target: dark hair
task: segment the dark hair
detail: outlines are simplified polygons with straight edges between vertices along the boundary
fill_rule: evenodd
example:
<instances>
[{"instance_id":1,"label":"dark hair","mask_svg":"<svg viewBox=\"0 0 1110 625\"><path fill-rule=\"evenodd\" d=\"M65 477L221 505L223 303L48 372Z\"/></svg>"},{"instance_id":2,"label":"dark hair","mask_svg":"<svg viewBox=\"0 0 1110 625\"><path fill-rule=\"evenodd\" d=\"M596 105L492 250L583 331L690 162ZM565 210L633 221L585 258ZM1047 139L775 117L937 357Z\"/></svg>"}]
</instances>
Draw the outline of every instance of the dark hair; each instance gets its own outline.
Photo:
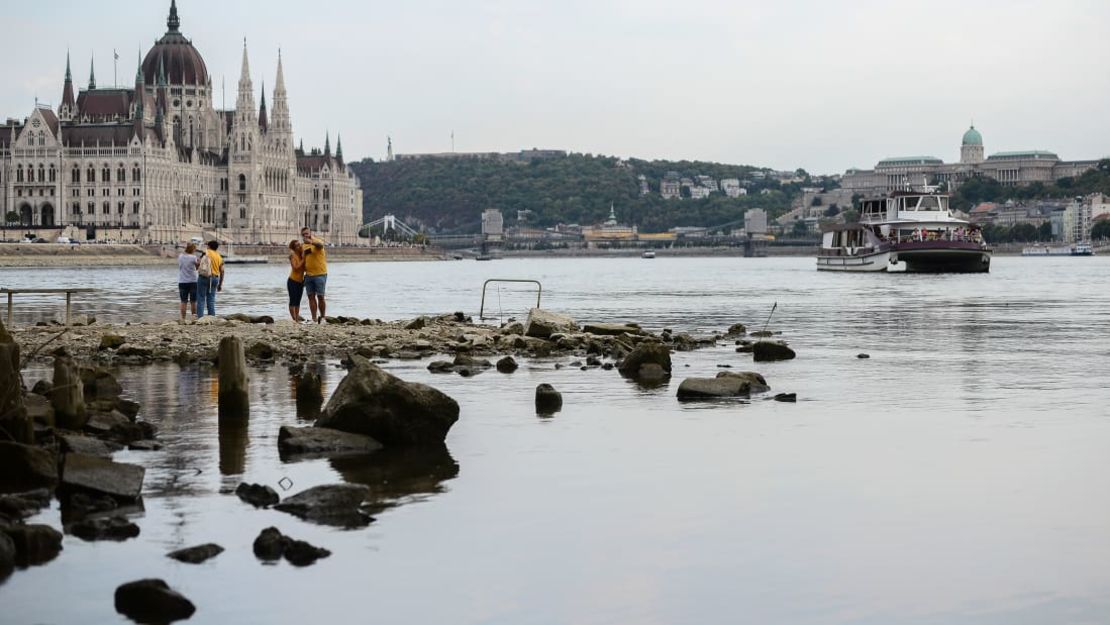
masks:
<instances>
[{"instance_id":1,"label":"dark hair","mask_svg":"<svg viewBox=\"0 0 1110 625\"><path fill-rule=\"evenodd\" d=\"M300 231L302 235L305 231L311 232L311 228L307 226L304 226Z\"/></svg>"},{"instance_id":2,"label":"dark hair","mask_svg":"<svg viewBox=\"0 0 1110 625\"><path fill-rule=\"evenodd\" d=\"M212 240L207 243L208 248L212 250L217 250L219 247L219 241L215 240Z\"/></svg>"},{"instance_id":3,"label":"dark hair","mask_svg":"<svg viewBox=\"0 0 1110 625\"><path fill-rule=\"evenodd\" d=\"M300 243L301 242L295 239L290 242L288 247L290 250L294 250Z\"/></svg>"}]
</instances>

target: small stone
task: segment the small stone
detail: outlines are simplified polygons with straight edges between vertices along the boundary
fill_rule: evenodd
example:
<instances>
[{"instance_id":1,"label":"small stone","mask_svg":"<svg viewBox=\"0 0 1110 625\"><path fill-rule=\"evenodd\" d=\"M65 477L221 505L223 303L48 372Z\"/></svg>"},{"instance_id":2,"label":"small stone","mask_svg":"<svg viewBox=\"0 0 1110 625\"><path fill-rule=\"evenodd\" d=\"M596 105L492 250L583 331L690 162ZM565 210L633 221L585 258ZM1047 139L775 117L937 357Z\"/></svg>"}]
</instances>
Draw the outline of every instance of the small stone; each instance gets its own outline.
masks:
<instances>
[{"instance_id":1,"label":"small stone","mask_svg":"<svg viewBox=\"0 0 1110 625\"><path fill-rule=\"evenodd\" d=\"M259 559L266 561L273 561L280 560L284 553L285 545L285 538L279 530L273 527L263 529L253 543L253 553Z\"/></svg>"},{"instance_id":2,"label":"small stone","mask_svg":"<svg viewBox=\"0 0 1110 625\"><path fill-rule=\"evenodd\" d=\"M790 403L794 403L797 401L797 397L796 393L780 393L774 397L774 400L778 402Z\"/></svg>"},{"instance_id":3,"label":"small stone","mask_svg":"<svg viewBox=\"0 0 1110 625\"><path fill-rule=\"evenodd\" d=\"M858 360L859 359L869 359L872 357L868 354L865 353L861 353L857 355Z\"/></svg>"},{"instance_id":4,"label":"small stone","mask_svg":"<svg viewBox=\"0 0 1110 625\"><path fill-rule=\"evenodd\" d=\"M286 537L284 548L284 557L291 564L298 567L305 567L313 564L319 559L329 557L332 553L326 549L316 547L304 541L291 539Z\"/></svg>"},{"instance_id":5,"label":"small stone","mask_svg":"<svg viewBox=\"0 0 1110 625\"><path fill-rule=\"evenodd\" d=\"M553 415L561 410L563 403L562 395L550 384L540 384L536 390L535 399L536 413L542 415Z\"/></svg>"},{"instance_id":6,"label":"small stone","mask_svg":"<svg viewBox=\"0 0 1110 625\"><path fill-rule=\"evenodd\" d=\"M177 550L166 555L169 557L184 563L195 564L199 564L218 555L224 551L222 547L213 543L209 543L203 545Z\"/></svg>"},{"instance_id":7,"label":"small stone","mask_svg":"<svg viewBox=\"0 0 1110 625\"><path fill-rule=\"evenodd\" d=\"M519 367L519 366L515 359L511 356L506 356L498 361L496 364L497 371L504 374L510 374L516 371Z\"/></svg>"}]
</instances>

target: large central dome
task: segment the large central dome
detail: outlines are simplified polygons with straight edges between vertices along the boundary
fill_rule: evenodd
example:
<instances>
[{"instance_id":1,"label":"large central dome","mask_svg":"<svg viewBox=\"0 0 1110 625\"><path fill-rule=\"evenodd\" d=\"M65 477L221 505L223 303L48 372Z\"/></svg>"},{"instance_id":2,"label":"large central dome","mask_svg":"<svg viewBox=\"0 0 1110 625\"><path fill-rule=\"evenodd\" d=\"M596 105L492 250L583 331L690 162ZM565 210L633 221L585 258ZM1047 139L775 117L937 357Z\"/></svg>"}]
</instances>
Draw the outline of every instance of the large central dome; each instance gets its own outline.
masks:
<instances>
[{"instance_id":1,"label":"large central dome","mask_svg":"<svg viewBox=\"0 0 1110 625\"><path fill-rule=\"evenodd\" d=\"M209 78L204 60L191 42L182 35L179 29L180 25L175 0L172 0L167 22L168 30L147 54L142 64L142 70L145 82L149 85L157 84L160 66L164 67L165 76L168 84L175 85L207 85Z\"/></svg>"}]
</instances>

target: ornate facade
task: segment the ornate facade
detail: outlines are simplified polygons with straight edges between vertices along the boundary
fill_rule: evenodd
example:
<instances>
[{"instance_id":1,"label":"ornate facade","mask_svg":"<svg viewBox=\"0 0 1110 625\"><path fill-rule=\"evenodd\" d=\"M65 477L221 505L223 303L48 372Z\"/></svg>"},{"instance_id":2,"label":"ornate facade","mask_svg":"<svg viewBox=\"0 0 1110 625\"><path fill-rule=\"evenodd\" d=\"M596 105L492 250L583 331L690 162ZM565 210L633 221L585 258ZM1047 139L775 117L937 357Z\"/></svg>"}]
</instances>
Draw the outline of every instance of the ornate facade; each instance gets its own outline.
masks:
<instances>
[{"instance_id":1,"label":"ornate facade","mask_svg":"<svg viewBox=\"0 0 1110 625\"><path fill-rule=\"evenodd\" d=\"M356 244L362 216L362 195L358 179L344 161L340 139L333 154L329 137L322 151L296 148L280 53L270 109L264 89L257 109L245 42L235 110L220 110L213 106L213 85L203 59L191 42L182 35L175 0L171 4L166 33L140 61L133 88L98 88L91 65L88 88L75 94L68 57L61 103L56 110L38 104L27 118L0 124L0 208L7 221L28 229L54 229L84 239L109 239L147 243L174 243L196 236L240 243L285 243L307 224L331 243Z\"/></svg>"},{"instance_id":2,"label":"ornate facade","mask_svg":"<svg viewBox=\"0 0 1110 625\"><path fill-rule=\"evenodd\" d=\"M890 158L880 161L873 170L849 169L842 178L841 187L859 193L885 193L898 190L907 190L925 185L945 184L952 191L970 178L982 176L992 178L1005 185L1024 185L1036 182L1049 183L1061 178L1077 176L1098 166L1098 161L1062 161L1055 153L1044 151L1001 152L985 157L982 134L972 125L962 138L960 163L945 163L939 158L928 156Z\"/></svg>"}]
</instances>

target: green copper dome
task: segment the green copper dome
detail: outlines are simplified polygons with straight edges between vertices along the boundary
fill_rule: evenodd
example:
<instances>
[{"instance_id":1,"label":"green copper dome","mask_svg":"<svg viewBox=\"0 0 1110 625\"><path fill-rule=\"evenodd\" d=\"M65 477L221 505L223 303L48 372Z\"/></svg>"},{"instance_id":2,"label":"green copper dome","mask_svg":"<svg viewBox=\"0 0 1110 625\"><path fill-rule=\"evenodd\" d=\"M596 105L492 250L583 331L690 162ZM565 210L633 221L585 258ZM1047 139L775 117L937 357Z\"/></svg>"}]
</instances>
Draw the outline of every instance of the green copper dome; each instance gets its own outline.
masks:
<instances>
[{"instance_id":1,"label":"green copper dome","mask_svg":"<svg viewBox=\"0 0 1110 625\"><path fill-rule=\"evenodd\" d=\"M973 124L963 136L962 144L965 146L973 145L974 146L983 146L983 141L982 136L979 131L975 129Z\"/></svg>"}]
</instances>

